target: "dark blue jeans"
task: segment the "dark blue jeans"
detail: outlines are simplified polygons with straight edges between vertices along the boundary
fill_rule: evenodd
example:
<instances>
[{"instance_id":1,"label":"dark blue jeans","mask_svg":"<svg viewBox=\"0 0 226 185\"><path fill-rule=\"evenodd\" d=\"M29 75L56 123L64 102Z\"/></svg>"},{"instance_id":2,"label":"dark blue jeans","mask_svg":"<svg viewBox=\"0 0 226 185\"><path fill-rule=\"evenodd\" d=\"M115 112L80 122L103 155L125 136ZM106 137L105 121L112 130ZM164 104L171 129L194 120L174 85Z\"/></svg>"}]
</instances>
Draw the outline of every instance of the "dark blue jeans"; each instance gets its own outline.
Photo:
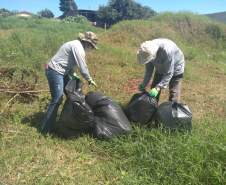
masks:
<instances>
[{"instance_id":1,"label":"dark blue jeans","mask_svg":"<svg viewBox=\"0 0 226 185\"><path fill-rule=\"evenodd\" d=\"M47 68L46 71L46 75L48 82L51 94L51 101L48 107L47 112L44 119L41 130L42 133L46 133L51 132L53 131L54 123L55 125L58 109L63 99L64 87L68 81L68 79L64 77L65 76L61 74L50 68Z\"/></svg>"}]
</instances>

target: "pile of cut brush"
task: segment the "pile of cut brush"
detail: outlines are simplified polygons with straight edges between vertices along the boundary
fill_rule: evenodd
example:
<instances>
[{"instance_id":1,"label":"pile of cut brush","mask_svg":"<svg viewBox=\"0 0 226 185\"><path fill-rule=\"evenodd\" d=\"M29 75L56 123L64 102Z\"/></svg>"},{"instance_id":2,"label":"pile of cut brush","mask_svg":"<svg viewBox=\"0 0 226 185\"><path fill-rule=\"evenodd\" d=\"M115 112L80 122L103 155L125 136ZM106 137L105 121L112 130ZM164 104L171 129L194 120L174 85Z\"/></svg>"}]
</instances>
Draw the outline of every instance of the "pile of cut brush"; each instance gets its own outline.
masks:
<instances>
[{"instance_id":1,"label":"pile of cut brush","mask_svg":"<svg viewBox=\"0 0 226 185\"><path fill-rule=\"evenodd\" d=\"M38 82L39 79L37 74L34 70L28 69L19 69L15 67L6 67L0 69L0 94L9 99L6 104L5 108L11 104L16 100L24 103L28 103L34 101L35 98L37 98L39 93L44 91L42 90L37 90L37 86Z\"/></svg>"}]
</instances>

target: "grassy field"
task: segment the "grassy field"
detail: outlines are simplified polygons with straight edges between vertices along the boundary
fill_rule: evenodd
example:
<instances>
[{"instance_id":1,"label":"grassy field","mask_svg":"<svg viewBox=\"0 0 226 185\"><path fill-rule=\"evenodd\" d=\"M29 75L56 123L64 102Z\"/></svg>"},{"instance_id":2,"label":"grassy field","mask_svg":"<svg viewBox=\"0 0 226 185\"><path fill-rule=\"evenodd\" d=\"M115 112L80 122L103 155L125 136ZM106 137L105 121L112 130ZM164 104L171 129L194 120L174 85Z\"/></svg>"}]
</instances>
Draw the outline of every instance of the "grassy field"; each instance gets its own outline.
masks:
<instances>
[{"instance_id":1,"label":"grassy field","mask_svg":"<svg viewBox=\"0 0 226 185\"><path fill-rule=\"evenodd\" d=\"M38 131L50 97L48 92L41 92L34 97L3 93L0 94L0 185L28 185L32 184L49 185L72 185L76 184L81 185L164 185L222 185L226 184L226 88L225 84L226 78L226 28L224 24L215 23L206 18L190 13L165 13L146 21L125 21L115 25L107 31L94 27L87 23L67 23L56 20L36 19L23 19L12 17L0 18L0 89L31 90L48 90L47 82L44 73L44 65L52 56L60 45L65 42L76 38L79 32L90 30L96 32L100 39L99 50L89 53L87 57L90 72L98 85L98 89L124 106L136 91L138 83L142 80L144 68L136 63L136 50L141 42L159 37L166 37L174 40L184 52L186 60L185 78L183 82L182 101L190 106L193 113L193 131L189 133L170 132L159 129L133 124L133 131L130 135L117 138L107 141L98 140L86 135L74 139L66 140L53 136L44 137ZM162 93L161 102L167 100L168 90ZM85 83L85 93L90 90Z\"/></svg>"}]
</instances>

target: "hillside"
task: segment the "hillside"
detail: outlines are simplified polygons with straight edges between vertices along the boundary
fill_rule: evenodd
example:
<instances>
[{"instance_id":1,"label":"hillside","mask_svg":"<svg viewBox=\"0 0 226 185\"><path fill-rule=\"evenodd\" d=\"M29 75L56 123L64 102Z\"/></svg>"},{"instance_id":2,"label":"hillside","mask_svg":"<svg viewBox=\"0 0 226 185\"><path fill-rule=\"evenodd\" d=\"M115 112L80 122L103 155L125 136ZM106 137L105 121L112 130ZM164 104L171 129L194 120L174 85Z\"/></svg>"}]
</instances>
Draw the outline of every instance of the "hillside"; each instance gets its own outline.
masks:
<instances>
[{"instance_id":1,"label":"hillside","mask_svg":"<svg viewBox=\"0 0 226 185\"><path fill-rule=\"evenodd\" d=\"M142 80L144 68L136 63L136 50L141 42L160 37L166 37L175 41L185 54L186 62L185 77L183 82L182 101L190 106L193 113L193 133L168 132L160 129L134 124L132 134L108 141L97 140L87 135L68 140L52 136L43 136L38 132L50 96L48 92L42 91L34 95L13 93L0 93L0 100L0 167L0 182L5 185L18 184L71 184L92 185L107 184L130 185L151 184L172 185L191 184L200 185L204 184L219 185L226 183L226 171L225 167L226 161L226 127L225 123L226 111L226 24L215 23L206 17L188 13L164 13L146 21L137 20L133 21L123 21L106 31L93 27L88 23L66 23L58 20L36 19L23 19L12 17L0 18L0 89L12 89L17 92L24 90L49 90L44 72L44 65L55 53L57 49L62 43L76 38L79 32L90 30L96 32L99 37L99 50L91 52L87 55L89 71L97 83L98 89L124 106L136 91L138 83ZM168 91L165 90L161 98L161 102L166 100ZM85 83L84 92L92 90Z\"/></svg>"},{"instance_id":2,"label":"hillside","mask_svg":"<svg viewBox=\"0 0 226 185\"><path fill-rule=\"evenodd\" d=\"M226 23L226 12L217 12L219 13L207 14L205 15L212 19L220 22Z\"/></svg>"}]
</instances>

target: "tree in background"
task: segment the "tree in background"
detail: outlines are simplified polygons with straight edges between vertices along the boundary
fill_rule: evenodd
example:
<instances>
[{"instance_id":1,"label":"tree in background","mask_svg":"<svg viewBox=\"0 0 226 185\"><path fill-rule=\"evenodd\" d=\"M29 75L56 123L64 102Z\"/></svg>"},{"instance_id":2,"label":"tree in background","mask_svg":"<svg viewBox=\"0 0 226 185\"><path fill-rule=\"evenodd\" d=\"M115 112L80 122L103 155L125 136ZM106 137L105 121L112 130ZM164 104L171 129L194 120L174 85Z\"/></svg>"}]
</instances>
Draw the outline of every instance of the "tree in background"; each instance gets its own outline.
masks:
<instances>
[{"instance_id":1,"label":"tree in background","mask_svg":"<svg viewBox=\"0 0 226 185\"><path fill-rule=\"evenodd\" d=\"M53 18L54 16L54 15L51 10L47 9L43 9L45 10L42 10L36 14L38 14L38 16L48 18Z\"/></svg>"},{"instance_id":2,"label":"tree in background","mask_svg":"<svg viewBox=\"0 0 226 185\"><path fill-rule=\"evenodd\" d=\"M97 14L98 24L102 26L106 25L108 27L113 24L117 22L118 18L118 12L114 9L108 6L100 6Z\"/></svg>"},{"instance_id":3,"label":"tree in background","mask_svg":"<svg viewBox=\"0 0 226 185\"><path fill-rule=\"evenodd\" d=\"M74 0L60 0L60 8L59 6L60 10L64 13L63 14L62 16L59 17L64 18L68 16L77 16L78 14L78 8Z\"/></svg>"},{"instance_id":4,"label":"tree in background","mask_svg":"<svg viewBox=\"0 0 226 185\"><path fill-rule=\"evenodd\" d=\"M107 24L107 26L111 26L111 25L116 23L122 20L141 19L146 19L151 17L155 15L156 13L155 11L150 8L146 6L142 6L138 3L137 3L133 0L109 0L108 5L106 6L100 6L100 7L97 14L98 20L101 24Z\"/></svg>"},{"instance_id":5,"label":"tree in background","mask_svg":"<svg viewBox=\"0 0 226 185\"><path fill-rule=\"evenodd\" d=\"M14 13L4 8L1 8L0 11L0 16L6 17L14 14Z\"/></svg>"}]
</instances>

